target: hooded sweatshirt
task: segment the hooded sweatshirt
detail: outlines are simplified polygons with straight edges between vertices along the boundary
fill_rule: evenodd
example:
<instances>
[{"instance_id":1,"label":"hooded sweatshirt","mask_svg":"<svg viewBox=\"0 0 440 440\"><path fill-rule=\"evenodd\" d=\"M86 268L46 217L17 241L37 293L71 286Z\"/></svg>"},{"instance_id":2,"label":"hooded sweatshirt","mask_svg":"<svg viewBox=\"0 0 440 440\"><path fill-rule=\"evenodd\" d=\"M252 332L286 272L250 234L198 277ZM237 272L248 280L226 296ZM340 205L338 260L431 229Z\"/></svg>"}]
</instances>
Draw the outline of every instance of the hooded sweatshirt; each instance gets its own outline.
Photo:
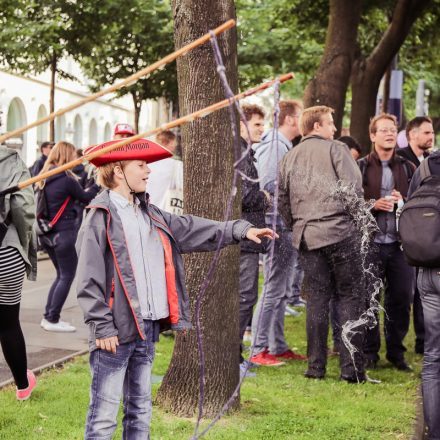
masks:
<instances>
[{"instance_id":1,"label":"hooded sweatshirt","mask_svg":"<svg viewBox=\"0 0 440 440\"><path fill-rule=\"evenodd\" d=\"M3 247L11 246L17 249L25 262L28 280L36 280L37 266L36 238L33 232L33 226L35 219L35 204L33 188L29 186L21 190L8 195L0 199L0 216L3 221L9 214L11 220L6 234L1 245ZM31 177L29 172L21 158L15 150L0 146L0 191L13 186Z\"/></svg>"},{"instance_id":2,"label":"hooded sweatshirt","mask_svg":"<svg viewBox=\"0 0 440 440\"><path fill-rule=\"evenodd\" d=\"M255 152L256 165L260 182L260 189L268 191L273 196L274 196L279 170L279 163L283 158L292 148L292 143L278 130L271 130L263 135L261 142L253 147ZM266 214L266 224L272 225L274 216L273 208L269 208L269 210ZM277 215L277 226L287 230L280 215Z\"/></svg>"}]
</instances>

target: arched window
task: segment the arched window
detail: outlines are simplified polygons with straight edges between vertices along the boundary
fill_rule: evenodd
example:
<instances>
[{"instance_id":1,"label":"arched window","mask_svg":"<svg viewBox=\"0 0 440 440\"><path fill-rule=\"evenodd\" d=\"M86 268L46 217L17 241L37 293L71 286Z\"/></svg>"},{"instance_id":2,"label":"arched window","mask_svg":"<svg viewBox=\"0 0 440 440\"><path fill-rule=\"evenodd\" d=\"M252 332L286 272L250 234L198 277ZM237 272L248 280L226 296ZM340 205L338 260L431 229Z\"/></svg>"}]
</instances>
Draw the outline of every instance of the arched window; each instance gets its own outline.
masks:
<instances>
[{"instance_id":1,"label":"arched window","mask_svg":"<svg viewBox=\"0 0 440 440\"><path fill-rule=\"evenodd\" d=\"M107 122L105 125L104 132L104 142L111 140L112 136L111 132L111 128L110 123Z\"/></svg>"},{"instance_id":2,"label":"arched window","mask_svg":"<svg viewBox=\"0 0 440 440\"><path fill-rule=\"evenodd\" d=\"M36 128L37 132L37 146L39 147L43 142L48 141L49 137L49 123L47 122L45 123L40 125ZM48 114L45 106L44 105L40 105L38 109L37 119L39 120L47 116Z\"/></svg>"},{"instance_id":3,"label":"arched window","mask_svg":"<svg viewBox=\"0 0 440 440\"><path fill-rule=\"evenodd\" d=\"M74 144L77 149L83 147L83 133L82 120L80 116L81 115L76 115L74 121Z\"/></svg>"},{"instance_id":4,"label":"arched window","mask_svg":"<svg viewBox=\"0 0 440 440\"><path fill-rule=\"evenodd\" d=\"M90 123L89 130L89 145L93 145L97 144L97 124L95 119L92 119Z\"/></svg>"},{"instance_id":5,"label":"arched window","mask_svg":"<svg viewBox=\"0 0 440 440\"><path fill-rule=\"evenodd\" d=\"M54 139L55 137L55 142L61 141L65 141L66 139L66 120L64 115L61 115L55 119L55 134Z\"/></svg>"},{"instance_id":6,"label":"arched window","mask_svg":"<svg viewBox=\"0 0 440 440\"><path fill-rule=\"evenodd\" d=\"M6 128L8 132L19 128L27 124L26 111L23 102L18 98L14 98L11 102L8 108L7 119L7 123ZM22 134L10 139L6 141L6 145L13 148L16 148L22 155L23 160L25 160L26 150L26 132Z\"/></svg>"}]
</instances>

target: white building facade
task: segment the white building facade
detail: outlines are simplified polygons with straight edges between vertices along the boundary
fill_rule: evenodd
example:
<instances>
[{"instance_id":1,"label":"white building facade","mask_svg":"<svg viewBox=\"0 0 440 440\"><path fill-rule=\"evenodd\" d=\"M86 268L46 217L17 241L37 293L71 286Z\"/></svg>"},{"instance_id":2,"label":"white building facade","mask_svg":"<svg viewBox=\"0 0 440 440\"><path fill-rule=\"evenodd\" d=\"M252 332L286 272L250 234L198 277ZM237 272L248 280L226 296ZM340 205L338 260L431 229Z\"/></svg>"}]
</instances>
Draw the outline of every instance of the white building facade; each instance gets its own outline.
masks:
<instances>
[{"instance_id":1,"label":"white building facade","mask_svg":"<svg viewBox=\"0 0 440 440\"><path fill-rule=\"evenodd\" d=\"M134 113L131 98L127 96L113 100L111 95L107 95L97 100L86 104L55 119L55 141L65 140L74 144L76 148L84 148L90 145L107 141L113 137L113 129L116 123L126 123L133 124ZM23 76L11 74L4 70L0 69L0 134L14 130L49 115L50 76L48 72L35 76ZM68 60L63 60L63 69L77 77L80 81L57 80L55 94L55 110L66 107L79 101L90 94L87 87L86 82L77 64ZM49 122L36 127L32 128L19 137L8 139L5 144L18 150L26 164L30 166L38 156L41 143L49 139ZM156 102L148 101L143 105L139 124L141 132L157 126L167 121L169 117L166 104L161 99Z\"/></svg>"}]
</instances>

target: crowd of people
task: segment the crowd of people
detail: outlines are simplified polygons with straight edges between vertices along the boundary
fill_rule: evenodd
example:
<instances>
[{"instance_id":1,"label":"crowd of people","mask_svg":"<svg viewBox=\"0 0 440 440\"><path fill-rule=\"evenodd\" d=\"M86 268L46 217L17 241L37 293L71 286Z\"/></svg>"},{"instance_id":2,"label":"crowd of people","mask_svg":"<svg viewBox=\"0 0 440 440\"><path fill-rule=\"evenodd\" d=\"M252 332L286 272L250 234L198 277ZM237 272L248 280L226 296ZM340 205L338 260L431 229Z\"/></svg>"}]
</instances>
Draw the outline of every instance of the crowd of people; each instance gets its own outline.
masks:
<instances>
[{"instance_id":1,"label":"crowd of people","mask_svg":"<svg viewBox=\"0 0 440 440\"><path fill-rule=\"evenodd\" d=\"M405 358L405 341L413 307L417 354L424 354L423 389L426 418L431 438L440 437L440 347L439 343L440 287L437 268L414 268L406 262L395 220L401 207L420 184L417 167L426 159L433 175L440 175L439 154L429 154L435 141L431 119L418 116L406 124L407 148L397 148L398 121L392 114L380 114L372 119L369 128L372 149L368 154L350 135L334 140L333 109L321 105L304 109L301 101L287 100L279 102L278 128L265 131L265 111L257 105L242 105L244 120L240 121L242 189L242 219L227 222L224 246L240 243L239 308L240 373L255 378L255 367L276 367L291 361L307 362L305 378L324 380L328 354L340 356L341 379L350 383L380 382L369 377L366 370L378 369L380 344L379 315L375 325L365 326L351 336L352 351L341 339L343 324L356 320L371 306L365 273L365 264L383 284L386 358L393 367L404 372L413 370ZM140 145L103 156L87 170L82 165L38 182L33 191L31 187L6 196L2 214L5 232L0 248L0 337L3 353L15 379L18 400L29 398L37 379L27 367L25 343L18 319L23 278L35 279L36 261L35 229L39 231L39 246L48 253L57 275L50 289L41 325L45 331L74 332L74 326L60 319L63 305L76 276L78 300L90 329L91 397L86 427L86 439L114 433L120 398L124 397L124 434L135 437L148 435L151 416L151 367L160 330L184 330L191 326L181 253L214 250L225 224L183 214L183 164L173 156L178 142L174 133L166 131L157 136L160 152L152 163L150 148ZM42 143L41 156L28 171L16 152L0 146L0 170L6 187L64 164L81 155L71 143ZM358 198L370 201L377 230L370 238L366 259L361 250L361 230L342 199L335 196L334 188L342 182ZM284 324L286 314L296 316L300 307L306 311L307 353L294 353L285 339ZM129 124L117 124L114 136L115 140L136 134ZM245 360L243 340L251 330L251 357ZM262 258L264 282L260 296L257 288ZM328 348L328 328L332 328L333 346ZM272 253L270 240L276 238Z\"/></svg>"}]
</instances>

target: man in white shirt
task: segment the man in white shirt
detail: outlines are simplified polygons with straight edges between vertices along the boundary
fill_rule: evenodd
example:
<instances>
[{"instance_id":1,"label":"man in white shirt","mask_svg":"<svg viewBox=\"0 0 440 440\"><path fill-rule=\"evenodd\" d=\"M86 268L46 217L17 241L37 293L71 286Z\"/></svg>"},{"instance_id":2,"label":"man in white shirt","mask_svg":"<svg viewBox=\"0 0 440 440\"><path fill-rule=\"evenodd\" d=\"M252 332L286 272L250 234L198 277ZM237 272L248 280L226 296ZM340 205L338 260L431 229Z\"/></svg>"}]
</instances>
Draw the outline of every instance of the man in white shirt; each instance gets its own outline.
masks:
<instances>
[{"instance_id":1,"label":"man in white shirt","mask_svg":"<svg viewBox=\"0 0 440 440\"><path fill-rule=\"evenodd\" d=\"M152 163L150 167L151 171L148 184L149 201L161 209L171 211L175 214L183 213L183 162L173 157ZM166 148L175 155L177 144L177 139L175 134L169 130L165 130L157 135L155 141Z\"/></svg>"}]
</instances>

